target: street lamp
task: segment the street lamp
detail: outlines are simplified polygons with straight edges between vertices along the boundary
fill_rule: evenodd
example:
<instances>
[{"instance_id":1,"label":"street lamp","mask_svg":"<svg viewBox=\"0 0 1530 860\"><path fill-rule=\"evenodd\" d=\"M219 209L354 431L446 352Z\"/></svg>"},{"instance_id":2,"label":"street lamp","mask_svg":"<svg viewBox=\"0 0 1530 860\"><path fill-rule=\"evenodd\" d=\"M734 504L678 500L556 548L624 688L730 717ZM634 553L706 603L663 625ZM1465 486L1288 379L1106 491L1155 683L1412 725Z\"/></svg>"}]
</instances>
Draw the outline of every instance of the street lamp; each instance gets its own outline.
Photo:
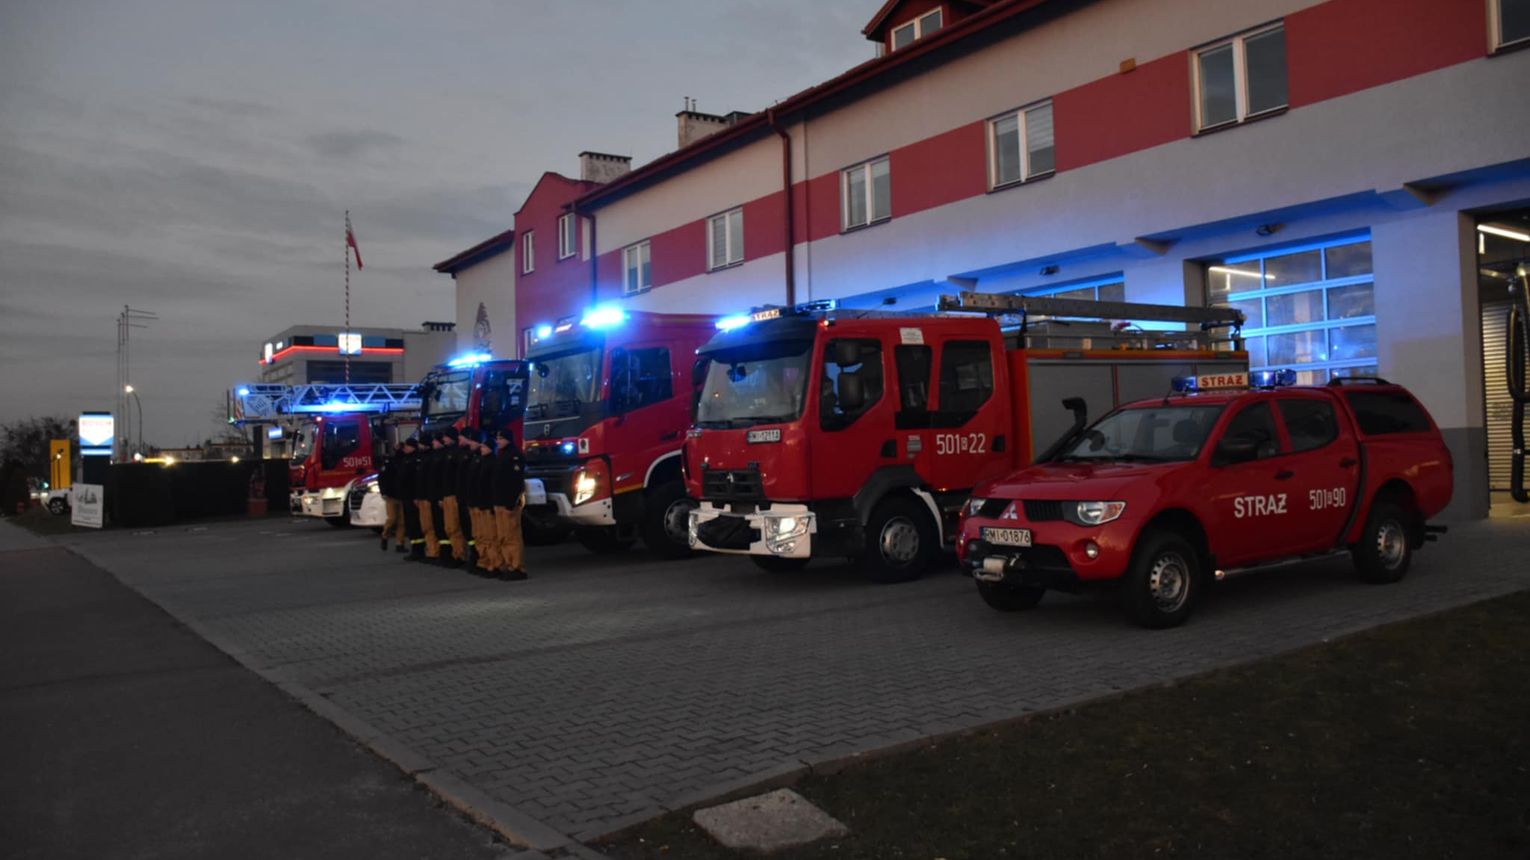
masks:
<instances>
[{"instance_id":1,"label":"street lamp","mask_svg":"<svg viewBox=\"0 0 1530 860\"><path fill-rule=\"evenodd\" d=\"M124 392L131 395L137 407L139 421L138 423L137 446L141 451L143 444L143 411L140 399L133 385L129 384L124 386Z\"/></svg>"}]
</instances>

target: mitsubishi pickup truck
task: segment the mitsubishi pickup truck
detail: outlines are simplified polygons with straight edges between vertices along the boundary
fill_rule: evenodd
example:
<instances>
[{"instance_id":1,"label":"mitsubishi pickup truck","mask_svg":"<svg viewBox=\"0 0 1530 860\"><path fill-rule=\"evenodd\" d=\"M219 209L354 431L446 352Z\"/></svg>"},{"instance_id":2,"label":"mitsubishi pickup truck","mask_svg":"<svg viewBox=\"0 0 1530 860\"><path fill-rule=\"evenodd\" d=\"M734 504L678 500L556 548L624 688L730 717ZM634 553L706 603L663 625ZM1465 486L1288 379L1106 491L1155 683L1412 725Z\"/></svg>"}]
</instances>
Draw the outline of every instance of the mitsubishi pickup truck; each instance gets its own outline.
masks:
<instances>
[{"instance_id":1,"label":"mitsubishi pickup truck","mask_svg":"<svg viewBox=\"0 0 1530 860\"><path fill-rule=\"evenodd\" d=\"M1035 464L978 487L962 511L957 552L984 602L1000 612L1032 609L1048 590L1076 592L1102 586L1115 587L1128 617L1145 628L1173 627L1187 620L1210 583L1231 575L1348 553L1361 580L1394 583L1407 573L1413 552L1445 530L1427 523L1450 502L1453 483L1453 460L1430 414L1405 388L1378 378L1337 378L1325 386L1295 387L1292 371L1181 377L1166 396L1126 403L1088 426L1077 401L1075 426Z\"/></svg>"}]
</instances>

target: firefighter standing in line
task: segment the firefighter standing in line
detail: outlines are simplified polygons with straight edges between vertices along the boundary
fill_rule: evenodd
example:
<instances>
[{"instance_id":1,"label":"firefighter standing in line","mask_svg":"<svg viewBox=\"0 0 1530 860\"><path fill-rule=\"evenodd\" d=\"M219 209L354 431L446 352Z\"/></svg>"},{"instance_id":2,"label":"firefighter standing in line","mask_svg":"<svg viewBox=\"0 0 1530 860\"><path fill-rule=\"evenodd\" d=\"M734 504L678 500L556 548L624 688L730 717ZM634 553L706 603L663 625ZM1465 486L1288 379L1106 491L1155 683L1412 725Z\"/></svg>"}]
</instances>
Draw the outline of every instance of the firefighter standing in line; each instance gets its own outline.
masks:
<instances>
[{"instance_id":1,"label":"firefighter standing in line","mask_svg":"<svg viewBox=\"0 0 1530 860\"><path fill-rule=\"evenodd\" d=\"M391 538L401 547L405 542L402 513L402 507L398 499L397 478L400 462L403 456L401 450L396 450L384 459L378 474L377 485L384 501L386 516L380 543L382 551L387 552Z\"/></svg>"},{"instance_id":2,"label":"firefighter standing in line","mask_svg":"<svg viewBox=\"0 0 1530 860\"><path fill-rule=\"evenodd\" d=\"M441 433L442 440L440 482L440 492L442 519L442 531L449 545L449 556L442 560L448 567L461 567L466 560L466 539L462 532L458 495L458 473L463 463L457 430L449 427Z\"/></svg>"},{"instance_id":3,"label":"firefighter standing in line","mask_svg":"<svg viewBox=\"0 0 1530 860\"><path fill-rule=\"evenodd\" d=\"M411 436L404 444L402 457L398 465L395 481L403 513L403 526L408 539L407 547L403 542L398 548L400 552L407 552L406 560L417 560L423 557L423 534L418 505L418 475L419 441Z\"/></svg>"},{"instance_id":4,"label":"firefighter standing in line","mask_svg":"<svg viewBox=\"0 0 1530 860\"><path fill-rule=\"evenodd\" d=\"M436 527L435 511L436 493L436 456L439 452L440 443L438 436L426 436L423 447L417 457L415 470L416 502L421 524L424 558L431 562L437 562L440 552L440 541Z\"/></svg>"},{"instance_id":5,"label":"firefighter standing in line","mask_svg":"<svg viewBox=\"0 0 1530 860\"><path fill-rule=\"evenodd\" d=\"M469 431L464 430L458 434L456 454L458 464L455 479L455 491L458 520L458 530L464 544L463 565L471 571L477 565L475 531L471 517L471 473L477 461L475 447Z\"/></svg>"},{"instance_id":6,"label":"firefighter standing in line","mask_svg":"<svg viewBox=\"0 0 1530 860\"><path fill-rule=\"evenodd\" d=\"M520 522L524 500L525 478L525 465L524 458L510 429L499 430L496 437L496 452L493 485L493 498L501 567L498 575L500 579L511 581L527 579L527 575L523 568L523 543Z\"/></svg>"},{"instance_id":7,"label":"firefighter standing in line","mask_svg":"<svg viewBox=\"0 0 1530 860\"><path fill-rule=\"evenodd\" d=\"M484 432L476 441L476 456L471 496L478 550L478 568L474 572L486 577L494 576L500 567L499 549L493 502L494 448L491 444L493 437Z\"/></svg>"}]
</instances>

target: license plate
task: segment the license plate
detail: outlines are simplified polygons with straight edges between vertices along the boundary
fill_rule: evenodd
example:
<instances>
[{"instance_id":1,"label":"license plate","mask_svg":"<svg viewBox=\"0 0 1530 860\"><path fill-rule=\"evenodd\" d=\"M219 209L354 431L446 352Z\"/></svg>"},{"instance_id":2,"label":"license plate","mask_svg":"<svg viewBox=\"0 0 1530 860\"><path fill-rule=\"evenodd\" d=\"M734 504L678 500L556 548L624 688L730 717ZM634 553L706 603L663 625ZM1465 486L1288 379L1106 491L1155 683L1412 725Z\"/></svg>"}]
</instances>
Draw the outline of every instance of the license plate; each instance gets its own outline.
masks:
<instances>
[{"instance_id":1,"label":"license plate","mask_svg":"<svg viewBox=\"0 0 1530 860\"><path fill-rule=\"evenodd\" d=\"M547 500L543 480L534 478L525 480L525 487L528 505L539 505L546 504Z\"/></svg>"},{"instance_id":2,"label":"license plate","mask_svg":"<svg viewBox=\"0 0 1530 860\"><path fill-rule=\"evenodd\" d=\"M1030 529L993 527L982 527L981 532L982 539L991 544L1007 546L1028 547L1032 546L1032 535Z\"/></svg>"}]
</instances>

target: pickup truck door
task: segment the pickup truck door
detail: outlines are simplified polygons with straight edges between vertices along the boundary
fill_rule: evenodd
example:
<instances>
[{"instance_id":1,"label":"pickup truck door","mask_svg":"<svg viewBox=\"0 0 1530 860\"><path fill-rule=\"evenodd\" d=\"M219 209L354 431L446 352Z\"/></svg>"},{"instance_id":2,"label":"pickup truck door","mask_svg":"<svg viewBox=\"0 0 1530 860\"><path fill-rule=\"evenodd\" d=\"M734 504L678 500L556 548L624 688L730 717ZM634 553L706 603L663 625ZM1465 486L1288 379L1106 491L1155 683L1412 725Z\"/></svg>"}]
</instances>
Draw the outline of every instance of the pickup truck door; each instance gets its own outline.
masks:
<instances>
[{"instance_id":1,"label":"pickup truck door","mask_svg":"<svg viewBox=\"0 0 1530 860\"><path fill-rule=\"evenodd\" d=\"M1358 500L1359 459L1357 442L1352 433L1341 430L1336 404L1330 396L1315 393L1289 392L1278 397L1275 402L1291 454L1286 470L1293 474L1289 479L1292 539L1302 553L1319 552L1336 546L1350 509Z\"/></svg>"},{"instance_id":2,"label":"pickup truck door","mask_svg":"<svg viewBox=\"0 0 1530 860\"><path fill-rule=\"evenodd\" d=\"M1294 524L1292 495L1289 484L1290 458L1282 446L1270 399L1262 398L1240 404L1219 435L1215 438L1201 511L1218 565L1224 569L1249 565L1298 553L1292 534Z\"/></svg>"}]
</instances>

